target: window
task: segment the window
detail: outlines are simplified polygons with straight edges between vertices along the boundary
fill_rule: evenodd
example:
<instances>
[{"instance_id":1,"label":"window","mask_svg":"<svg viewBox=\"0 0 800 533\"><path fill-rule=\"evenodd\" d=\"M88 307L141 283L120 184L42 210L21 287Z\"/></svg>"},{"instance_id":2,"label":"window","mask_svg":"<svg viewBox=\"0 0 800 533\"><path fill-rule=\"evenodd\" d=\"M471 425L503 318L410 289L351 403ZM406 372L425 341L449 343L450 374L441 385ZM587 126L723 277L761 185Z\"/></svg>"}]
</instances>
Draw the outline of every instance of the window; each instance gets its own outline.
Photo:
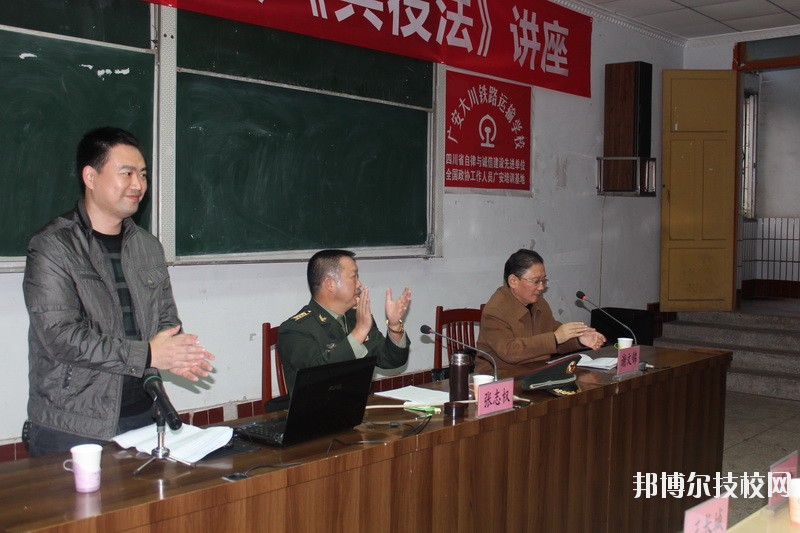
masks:
<instances>
[{"instance_id":1,"label":"window","mask_svg":"<svg viewBox=\"0 0 800 533\"><path fill-rule=\"evenodd\" d=\"M741 215L747 219L755 219L755 199L757 175L756 161L757 145L758 93L745 94L742 118L742 176Z\"/></svg>"}]
</instances>

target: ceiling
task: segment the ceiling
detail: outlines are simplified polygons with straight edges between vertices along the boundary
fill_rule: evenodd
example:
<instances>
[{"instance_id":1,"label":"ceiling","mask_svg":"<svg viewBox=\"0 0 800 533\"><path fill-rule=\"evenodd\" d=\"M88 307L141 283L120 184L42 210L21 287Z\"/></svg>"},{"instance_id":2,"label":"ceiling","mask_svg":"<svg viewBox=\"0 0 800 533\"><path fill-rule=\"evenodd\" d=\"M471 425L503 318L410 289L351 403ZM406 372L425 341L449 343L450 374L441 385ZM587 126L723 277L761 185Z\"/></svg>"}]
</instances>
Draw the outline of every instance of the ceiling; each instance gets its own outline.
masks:
<instances>
[{"instance_id":1,"label":"ceiling","mask_svg":"<svg viewBox=\"0 0 800 533\"><path fill-rule=\"evenodd\" d=\"M800 29L800 0L580 0L582 4L594 6L601 12L609 13L640 26L685 39L709 37L753 31L773 30L796 26Z\"/></svg>"}]
</instances>

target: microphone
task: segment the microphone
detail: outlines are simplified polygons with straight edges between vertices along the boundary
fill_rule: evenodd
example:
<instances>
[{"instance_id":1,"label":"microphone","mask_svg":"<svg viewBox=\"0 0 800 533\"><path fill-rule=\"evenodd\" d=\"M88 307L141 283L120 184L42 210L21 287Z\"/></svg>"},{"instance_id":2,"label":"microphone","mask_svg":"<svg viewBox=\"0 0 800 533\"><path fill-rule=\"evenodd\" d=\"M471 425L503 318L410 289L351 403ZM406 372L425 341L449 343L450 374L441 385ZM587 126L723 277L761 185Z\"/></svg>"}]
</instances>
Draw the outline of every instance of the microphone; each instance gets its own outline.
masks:
<instances>
[{"instance_id":1,"label":"microphone","mask_svg":"<svg viewBox=\"0 0 800 533\"><path fill-rule=\"evenodd\" d=\"M170 401L163 386L163 382L160 376L156 374L145 377L143 387L148 394L153 400L155 404L167 422L170 428L177 431L182 425L182 421L174 407Z\"/></svg>"},{"instance_id":2,"label":"microphone","mask_svg":"<svg viewBox=\"0 0 800 533\"><path fill-rule=\"evenodd\" d=\"M576 297L581 300L589 303L606 315L619 324L624 328L631 333L633 340L634 344L638 344L636 337L633 330L603 309L589 300L586 296L584 292L580 290L576 292Z\"/></svg>"},{"instance_id":3,"label":"microphone","mask_svg":"<svg viewBox=\"0 0 800 533\"><path fill-rule=\"evenodd\" d=\"M420 329L421 333L426 334L434 334L454 343L461 345L476 352L482 356L489 359L493 367L494 373L494 381L498 381L497 366L496 362L493 356L486 352L440 333L435 331L427 325L422 325Z\"/></svg>"}]
</instances>

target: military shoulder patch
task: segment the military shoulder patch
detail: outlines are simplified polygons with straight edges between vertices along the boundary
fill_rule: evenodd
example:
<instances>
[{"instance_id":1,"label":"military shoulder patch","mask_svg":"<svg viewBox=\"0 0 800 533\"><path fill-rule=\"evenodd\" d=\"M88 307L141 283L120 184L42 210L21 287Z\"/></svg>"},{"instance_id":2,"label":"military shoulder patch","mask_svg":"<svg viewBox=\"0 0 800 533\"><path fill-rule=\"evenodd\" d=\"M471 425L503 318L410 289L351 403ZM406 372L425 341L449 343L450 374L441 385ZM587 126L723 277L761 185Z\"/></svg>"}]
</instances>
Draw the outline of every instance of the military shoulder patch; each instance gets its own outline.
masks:
<instances>
[{"instance_id":1,"label":"military shoulder patch","mask_svg":"<svg viewBox=\"0 0 800 533\"><path fill-rule=\"evenodd\" d=\"M306 309L293 316L290 320L297 321L298 321L310 315L311 315L311 311L307 309Z\"/></svg>"}]
</instances>

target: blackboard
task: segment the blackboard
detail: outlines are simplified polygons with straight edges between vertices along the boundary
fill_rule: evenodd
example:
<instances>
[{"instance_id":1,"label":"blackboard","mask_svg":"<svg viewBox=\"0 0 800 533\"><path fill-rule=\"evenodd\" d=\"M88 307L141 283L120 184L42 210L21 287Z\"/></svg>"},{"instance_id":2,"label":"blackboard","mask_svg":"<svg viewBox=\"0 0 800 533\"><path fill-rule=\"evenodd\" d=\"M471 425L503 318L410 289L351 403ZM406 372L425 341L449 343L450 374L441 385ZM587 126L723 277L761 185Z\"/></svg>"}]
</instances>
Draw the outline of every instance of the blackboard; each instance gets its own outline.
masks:
<instances>
[{"instance_id":1,"label":"blackboard","mask_svg":"<svg viewBox=\"0 0 800 533\"><path fill-rule=\"evenodd\" d=\"M178 75L176 210L176 252L178 256L312 249L326 247L355 247L425 245L427 234L427 112L317 93L186 73Z\"/></svg>"},{"instance_id":2,"label":"blackboard","mask_svg":"<svg viewBox=\"0 0 800 533\"><path fill-rule=\"evenodd\" d=\"M261 80L405 104L431 109L433 97L432 85L433 69L431 63L411 58L253 25L208 16L187 11L178 11L178 65L182 68Z\"/></svg>"},{"instance_id":3,"label":"blackboard","mask_svg":"<svg viewBox=\"0 0 800 533\"><path fill-rule=\"evenodd\" d=\"M152 152L154 58L153 54L0 30L0 179L3 198L0 202L0 257L25 256L28 241L32 233L53 217L74 207L80 192L75 169L75 149L82 134L95 127L113 125L127 129L138 135L144 146L147 160ZM148 201L139 212L138 220L148 226L150 208Z\"/></svg>"},{"instance_id":4,"label":"blackboard","mask_svg":"<svg viewBox=\"0 0 800 533\"><path fill-rule=\"evenodd\" d=\"M5 0L0 3L0 23L10 26L67 36L146 49L150 48L150 5L142 1L120 0L33 0L15 1Z\"/></svg>"},{"instance_id":5,"label":"blackboard","mask_svg":"<svg viewBox=\"0 0 800 533\"><path fill-rule=\"evenodd\" d=\"M0 30L0 185L5 193L0 205L0 258L24 257L29 236L54 216L73 208L80 193L74 163L75 146L83 133L95 127L113 125L129 129L142 140L146 159L153 169L154 105L162 106L159 114L171 114L167 106L177 102L175 191L160 198L159 212L174 224L175 246L166 251L180 257L300 250L331 246L362 247L425 246L430 228L430 140L433 109L433 68L430 63L178 10L176 37L155 43L176 52L179 70L173 97L154 103L156 59L150 48L150 4L125 0L35 0L0 4L0 23L18 30ZM153 207L152 186L135 220L149 229Z\"/></svg>"},{"instance_id":6,"label":"blackboard","mask_svg":"<svg viewBox=\"0 0 800 533\"><path fill-rule=\"evenodd\" d=\"M422 61L192 13L178 11L178 44L175 245L178 257L316 249L326 247L360 247L425 246L428 234L429 119L432 113L432 65Z\"/></svg>"}]
</instances>

